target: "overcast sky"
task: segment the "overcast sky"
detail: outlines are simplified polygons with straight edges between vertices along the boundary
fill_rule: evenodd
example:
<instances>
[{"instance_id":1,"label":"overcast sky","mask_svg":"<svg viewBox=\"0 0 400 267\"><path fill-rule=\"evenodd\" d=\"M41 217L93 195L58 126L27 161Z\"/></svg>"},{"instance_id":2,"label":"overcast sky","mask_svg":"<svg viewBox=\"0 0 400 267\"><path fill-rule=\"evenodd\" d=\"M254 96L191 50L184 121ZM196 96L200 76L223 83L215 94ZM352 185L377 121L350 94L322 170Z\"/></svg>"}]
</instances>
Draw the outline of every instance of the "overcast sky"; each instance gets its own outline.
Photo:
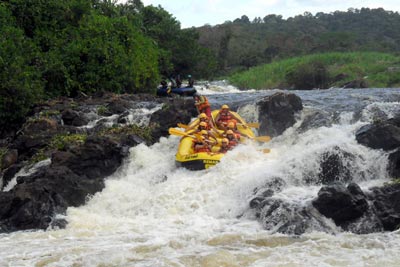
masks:
<instances>
[{"instance_id":1,"label":"overcast sky","mask_svg":"<svg viewBox=\"0 0 400 267\"><path fill-rule=\"evenodd\" d=\"M345 11L349 8L360 8L364 7L375 8L381 7L387 10L396 11L400 11L400 0L329 0L141 0L146 5L161 6L175 17L181 24L182 28L202 26L206 24L214 25L223 23L228 20L232 21L246 14L251 21L256 17L263 17L269 14L281 15L286 18L301 14L307 11L313 14L320 12L328 13L338 10ZM119 1L124 3L124 0Z\"/></svg>"}]
</instances>

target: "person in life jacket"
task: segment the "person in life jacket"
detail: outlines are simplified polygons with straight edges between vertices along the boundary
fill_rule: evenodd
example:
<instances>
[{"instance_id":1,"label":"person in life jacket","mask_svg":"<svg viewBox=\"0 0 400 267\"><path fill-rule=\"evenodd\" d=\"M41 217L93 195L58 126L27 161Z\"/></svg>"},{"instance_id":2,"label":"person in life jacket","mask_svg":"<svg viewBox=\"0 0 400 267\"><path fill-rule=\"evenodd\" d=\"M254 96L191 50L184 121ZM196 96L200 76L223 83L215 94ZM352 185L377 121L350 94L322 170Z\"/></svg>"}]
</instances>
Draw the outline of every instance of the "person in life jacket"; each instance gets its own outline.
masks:
<instances>
[{"instance_id":1,"label":"person in life jacket","mask_svg":"<svg viewBox=\"0 0 400 267\"><path fill-rule=\"evenodd\" d=\"M205 137L207 142L212 146L217 144L218 142L218 141L214 134L210 131L204 130L202 130L198 133L202 135L201 136Z\"/></svg>"},{"instance_id":2,"label":"person in life jacket","mask_svg":"<svg viewBox=\"0 0 400 267\"><path fill-rule=\"evenodd\" d=\"M240 121L235 115L230 112L230 109L228 105L224 104L225 105L222 105L220 110L215 120L218 127L225 130L227 129L227 124L231 121L233 120Z\"/></svg>"},{"instance_id":3,"label":"person in life jacket","mask_svg":"<svg viewBox=\"0 0 400 267\"><path fill-rule=\"evenodd\" d=\"M211 151L211 147L208 143L205 137L203 136L198 136L197 138L193 140L193 148L195 153L205 152L210 153Z\"/></svg>"},{"instance_id":4,"label":"person in life jacket","mask_svg":"<svg viewBox=\"0 0 400 267\"><path fill-rule=\"evenodd\" d=\"M228 122L227 126L227 130L232 130L236 138L236 139L240 140L241 137L241 133L237 130L236 124L236 120L232 120Z\"/></svg>"},{"instance_id":5,"label":"person in life jacket","mask_svg":"<svg viewBox=\"0 0 400 267\"><path fill-rule=\"evenodd\" d=\"M181 88L182 82L180 78L180 77L179 73L175 78L175 81L177 88Z\"/></svg>"},{"instance_id":6,"label":"person in life jacket","mask_svg":"<svg viewBox=\"0 0 400 267\"><path fill-rule=\"evenodd\" d=\"M229 146L229 140L227 138L223 138L221 142L221 146L218 152L221 153L226 153L230 150L232 149Z\"/></svg>"},{"instance_id":7,"label":"person in life jacket","mask_svg":"<svg viewBox=\"0 0 400 267\"><path fill-rule=\"evenodd\" d=\"M188 77L188 87L193 87L194 85L194 80L192 76L190 75L186 76Z\"/></svg>"},{"instance_id":8,"label":"person in life jacket","mask_svg":"<svg viewBox=\"0 0 400 267\"><path fill-rule=\"evenodd\" d=\"M210 121L206 114L205 113L201 113L198 117L198 120L195 121L190 124L186 131L190 131L191 130L196 129L198 128L200 123L203 122L207 123L207 130L210 130L213 126L210 122Z\"/></svg>"},{"instance_id":9,"label":"person in life jacket","mask_svg":"<svg viewBox=\"0 0 400 267\"><path fill-rule=\"evenodd\" d=\"M207 98L206 96L195 94L193 96L195 103L195 105L199 114L204 113L210 118L211 118L211 107Z\"/></svg>"},{"instance_id":10,"label":"person in life jacket","mask_svg":"<svg viewBox=\"0 0 400 267\"><path fill-rule=\"evenodd\" d=\"M227 130L226 133L226 137L229 141L229 147L232 148L239 144L239 139L237 139L233 131L231 130Z\"/></svg>"}]
</instances>

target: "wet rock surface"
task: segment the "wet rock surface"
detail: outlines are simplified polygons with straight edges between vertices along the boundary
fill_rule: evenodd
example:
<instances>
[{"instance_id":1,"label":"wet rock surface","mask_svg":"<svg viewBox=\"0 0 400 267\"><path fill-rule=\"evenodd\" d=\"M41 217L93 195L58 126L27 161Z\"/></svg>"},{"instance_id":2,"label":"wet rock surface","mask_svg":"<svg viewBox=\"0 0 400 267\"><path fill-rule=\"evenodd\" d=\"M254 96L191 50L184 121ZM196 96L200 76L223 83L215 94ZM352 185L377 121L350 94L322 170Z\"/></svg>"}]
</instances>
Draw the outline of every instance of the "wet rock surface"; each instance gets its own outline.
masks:
<instances>
[{"instance_id":1,"label":"wet rock surface","mask_svg":"<svg viewBox=\"0 0 400 267\"><path fill-rule=\"evenodd\" d=\"M259 109L259 117L260 127L259 131L260 135L265 135L276 136L281 134L288 128L294 125L296 121L295 115L303 109L302 101L297 95L293 94L288 94L279 92L274 94L270 96L265 97L257 102L257 105Z\"/></svg>"},{"instance_id":2,"label":"wet rock surface","mask_svg":"<svg viewBox=\"0 0 400 267\"><path fill-rule=\"evenodd\" d=\"M400 118L395 118L383 121L375 123L366 125L360 128L356 133L356 139L359 143L371 148L376 149L382 149L388 151L400 147Z\"/></svg>"}]
</instances>

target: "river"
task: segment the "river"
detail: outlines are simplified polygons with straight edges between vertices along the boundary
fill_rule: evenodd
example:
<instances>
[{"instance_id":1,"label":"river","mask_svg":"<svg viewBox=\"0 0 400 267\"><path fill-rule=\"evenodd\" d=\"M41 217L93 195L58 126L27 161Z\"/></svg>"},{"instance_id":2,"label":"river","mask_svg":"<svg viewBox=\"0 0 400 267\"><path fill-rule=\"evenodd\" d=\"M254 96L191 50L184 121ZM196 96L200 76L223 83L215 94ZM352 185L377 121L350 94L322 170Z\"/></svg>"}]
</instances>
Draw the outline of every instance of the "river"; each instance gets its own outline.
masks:
<instances>
[{"instance_id":1,"label":"river","mask_svg":"<svg viewBox=\"0 0 400 267\"><path fill-rule=\"evenodd\" d=\"M290 202L307 203L315 197L321 186L303 181L318 172L320 153L334 147L339 147L349 151L359 159L350 167L353 180L365 190L374 185L380 185L389 180L386 171L387 155L380 150L372 150L357 144L354 133L361 126L376 119L389 118L400 114L400 89L368 89L352 90L330 89L309 91L292 91L302 98L304 107L295 125L268 143L260 147L254 144L241 145L224 157L221 163L210 169L201 171L191 171L175 167L175 153L180 138L173 136L163 139L151 146L141 145L131 148L130 155L120 169L107 179L105 190L89 198L86 205L78 208L69 208L66 217L69 223L66 229L53 229L46 231L27 231L0 235L0 266L96 266L100 267L113 266L310 266L400 266L400 231L360 235L344 232L327 219L330 231L322 231L316 227L301 236L287 235L265 230L248 206L253 194L254 188L275 177L285 178L286 186L277 196ZM220 82L212 84L199 92L207 94L214 108L225 102L239 108L239 113L249 121L257 120L254 101L277 91L239 91ZM303 126L308 115L316 112L323 115L320 123ZM271 148L271 153L263 154L260 148Z\"/></svg>"}]
</instances>

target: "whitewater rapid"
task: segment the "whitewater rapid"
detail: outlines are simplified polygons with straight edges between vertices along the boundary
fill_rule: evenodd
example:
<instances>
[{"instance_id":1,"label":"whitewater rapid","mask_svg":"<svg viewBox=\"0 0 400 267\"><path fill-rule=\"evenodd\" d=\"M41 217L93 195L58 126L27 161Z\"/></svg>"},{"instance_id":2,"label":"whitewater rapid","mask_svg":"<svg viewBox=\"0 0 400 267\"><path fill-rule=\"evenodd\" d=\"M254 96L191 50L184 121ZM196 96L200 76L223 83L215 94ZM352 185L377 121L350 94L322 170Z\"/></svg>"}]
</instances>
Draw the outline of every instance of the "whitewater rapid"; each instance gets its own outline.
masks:
<instances>
[{"instance_id":1,"label":"whitewater rapid","mask_svg":"<svg viewBox=\"0 0 400 267\"><path fill-rule=\"evenodd\" d=\"M104 190L90 197L86 205L78 208L69 208L65 217L69 223L66 229L51 229L47 231L18 232L0 235L0 266L231 266L398 266L400 262L400 231L360 235L343 232L326 218L326 223L331 226L331 233L322 232L315 229L300 236L283 235L272 231L266 231L249 208L249 202L254 196L254 189L277 177L285 178L285 188L273 196L305 205L314 198L321 186L317 181L305 183L306 177L317 177L321 155L334 147L338 147L355 155L355 160L348 162L353 180L365 190L374 185L381 185L389 180L386 173L387 155L381 151L367 148L358 144L355 139L355 131L383 112L388 118L400 113L400 104L382 97L376 98L354 91L352 96L369 99L360 112L342 106L332 125L316 127L300 131L302 124L309 114L321 107L332 108L319 99L307 102L295 125L269 143L241 145L225 156L219 164L207 170L193 171L175 167L175 153L180 138L173 136L162 138L153 146L139 145L130 149L130 154L120 169L107 179ZM249 122L257 119L255 106L245 100L240 112ZM240 98L232 92L215 101ZM264 155L261 148L271 148L271 153ZM332 90L332 95L341 94Z\"/></svg>"}]
</instances>

